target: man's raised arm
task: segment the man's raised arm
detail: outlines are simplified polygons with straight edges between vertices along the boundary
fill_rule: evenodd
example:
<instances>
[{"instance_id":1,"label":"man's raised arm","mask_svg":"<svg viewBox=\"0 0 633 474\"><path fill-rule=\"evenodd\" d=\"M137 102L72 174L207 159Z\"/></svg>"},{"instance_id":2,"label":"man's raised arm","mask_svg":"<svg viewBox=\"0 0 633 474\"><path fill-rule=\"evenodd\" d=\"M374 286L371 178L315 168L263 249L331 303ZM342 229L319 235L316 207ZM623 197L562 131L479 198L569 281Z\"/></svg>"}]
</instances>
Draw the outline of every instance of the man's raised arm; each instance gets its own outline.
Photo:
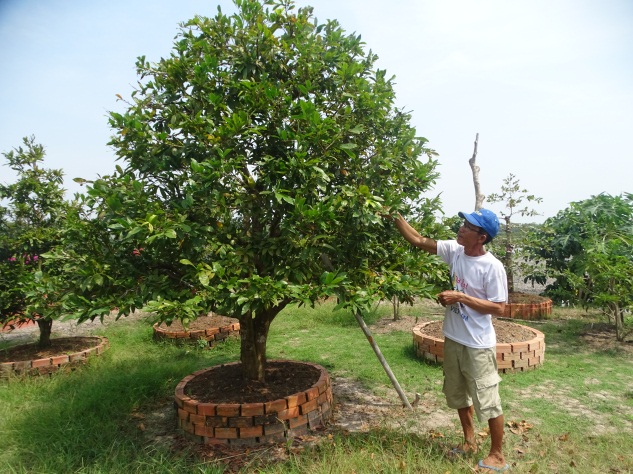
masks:
<instances>
[{"instance_id":1,"label":"man's raised arm","mask_svg":"<svg viewBox=\"0 0 633 474\"><path fill-rule=\"evenodd\" d=\"M437 254L437 242L430 238L422 236L398 213L398 215L394 220L397 229L405 239L413 245L432 254Z\"/></svg>"}]
</instances>

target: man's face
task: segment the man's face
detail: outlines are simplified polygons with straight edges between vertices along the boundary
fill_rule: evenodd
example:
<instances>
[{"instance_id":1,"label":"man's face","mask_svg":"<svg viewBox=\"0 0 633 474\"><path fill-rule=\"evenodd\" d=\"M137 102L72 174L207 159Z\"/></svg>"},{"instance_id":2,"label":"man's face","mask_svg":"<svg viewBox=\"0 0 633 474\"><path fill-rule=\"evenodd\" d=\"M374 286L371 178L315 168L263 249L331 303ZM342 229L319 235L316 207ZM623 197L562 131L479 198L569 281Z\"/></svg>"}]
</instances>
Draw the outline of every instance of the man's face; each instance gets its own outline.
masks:
<instances>
[{"instance_id":1,"label":"man's face","mask_svg":"<svg viewBox=\"0 0 633 474\"><path fill-rule=\"evenodd\" d=\"M457 242L461 245L466 246L475 244L483 236L485 237L483 229L472 224L467 221L464 221L458 231L457 236ZM485 240L485 238L481 241Z\"/></svg>"}]
</instances>

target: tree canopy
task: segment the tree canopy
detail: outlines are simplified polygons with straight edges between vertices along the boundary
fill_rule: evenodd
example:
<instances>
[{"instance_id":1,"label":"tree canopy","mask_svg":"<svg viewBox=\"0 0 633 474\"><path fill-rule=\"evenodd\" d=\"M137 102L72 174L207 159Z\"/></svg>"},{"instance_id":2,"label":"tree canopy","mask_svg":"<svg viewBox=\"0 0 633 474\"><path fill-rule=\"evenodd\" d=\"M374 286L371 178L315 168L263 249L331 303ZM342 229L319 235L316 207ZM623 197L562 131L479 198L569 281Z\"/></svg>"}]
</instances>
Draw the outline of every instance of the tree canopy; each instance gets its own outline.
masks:
<instances>
[{"instance_id":1,"label":"tree canopy","mask_svg":"<svg viewBox=\"0 0 633 474\"><path fill-rule=\"evenodd\" d=\"M633 305L633 194L626 193L617 197L604 193L585 200L571 203L569 207L546 221L530 238L530 252L534 258L545 263L545 272L532 275L534 279L544 284L548 277L554 281L546 287L546 293L557 301L579 301L583 305L603 309L615 321L618 339L623 340L625 316Z\"/></svg>"}]
</instances>

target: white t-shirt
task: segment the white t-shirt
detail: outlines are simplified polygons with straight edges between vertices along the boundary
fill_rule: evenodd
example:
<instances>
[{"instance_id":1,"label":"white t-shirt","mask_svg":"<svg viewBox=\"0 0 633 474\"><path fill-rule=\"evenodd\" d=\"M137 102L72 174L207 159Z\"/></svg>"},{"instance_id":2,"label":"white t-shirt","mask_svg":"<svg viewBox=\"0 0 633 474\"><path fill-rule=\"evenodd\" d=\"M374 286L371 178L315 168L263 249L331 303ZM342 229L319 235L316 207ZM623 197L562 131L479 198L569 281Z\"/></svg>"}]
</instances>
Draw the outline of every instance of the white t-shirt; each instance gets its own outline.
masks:
<instances>
[{"instance_id":1,"label":"white t-shirt","mask_svg":"<svg viewBox=\"0 0 633 474\"><path fill-rule=\"evenodd\" d=\"M495 302L507 302L507 277L503 265L495 256L488 252L481 256L473 257L465 255L463 246L459 245L455 240L437 241L437 253L450 267L453 290L462 292L470 296ZM496 346L496 336L492 322L491 314L481 313L461 303L446 307L446 312L443 325L444 336L469 347L478 348L489 348Z\"/></svg>"}]
</instances>

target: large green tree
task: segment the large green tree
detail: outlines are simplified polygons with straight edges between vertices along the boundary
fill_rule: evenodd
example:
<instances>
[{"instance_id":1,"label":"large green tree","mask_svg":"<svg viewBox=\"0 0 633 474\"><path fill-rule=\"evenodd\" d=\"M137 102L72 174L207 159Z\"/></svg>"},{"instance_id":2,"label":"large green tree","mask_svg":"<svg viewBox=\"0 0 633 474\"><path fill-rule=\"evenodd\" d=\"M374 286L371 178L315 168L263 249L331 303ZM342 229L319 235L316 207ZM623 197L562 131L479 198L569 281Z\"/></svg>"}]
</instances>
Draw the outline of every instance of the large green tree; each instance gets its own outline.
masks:
<instances>
[{"instance_id":1,"label":"large green tree","mask_svg":"<svg viewBox=\"0 0 633 474\"><path fill-rule=\"evenodd\" d=\"M545 271L531 276L542 284L550 277L553 281L545 290L555 301L578 302L584 306L602 309L615 324L618 340L623 340L626 334L626 318L633 306L633 194L626 193L619 196L601 194L582 201L574 202L567 208L545 222L530 238L532 244L529 249L534 259L545 262Z\"/></svg>"},{"instance_id":2,"label":"large green tree","mask_svg":"<svg viewBox=\"0 0 633 474\"><path fill-rule=\"evenodd\" d=\"M347 34L335 20L319 24L308 7L296 10L292 1L236 0L237 13L228 17L220 9L214 18L196 17L182 25L170 56L152 64L141 57L136 64L140 80L123 113L110 113L110 122L115 133L111 142L122 164L114 174L89 184L86 203L94 210L93 236L102 243L91 247L82 278L91 284L84 303L95 302L81 317L93 317L113 304L124 314L141 305L168 321L178 317L186 321L210 309L239 319L241 327L241 362L247 377L263 380L267 337L272 320L290 303L311 304L335 294L350 311L365 311L377 300L397 294L429 294L433 289L420 270L415 278L405 278L391 253L400 242L394 229L379 216L385 208L430 216L438 203L421 198L436 179L434 154L410 124L410 114L396 107L393 83L384 70L375 69L377 55L366 51L359 35Z\"/></svg>"}]
</instances>

